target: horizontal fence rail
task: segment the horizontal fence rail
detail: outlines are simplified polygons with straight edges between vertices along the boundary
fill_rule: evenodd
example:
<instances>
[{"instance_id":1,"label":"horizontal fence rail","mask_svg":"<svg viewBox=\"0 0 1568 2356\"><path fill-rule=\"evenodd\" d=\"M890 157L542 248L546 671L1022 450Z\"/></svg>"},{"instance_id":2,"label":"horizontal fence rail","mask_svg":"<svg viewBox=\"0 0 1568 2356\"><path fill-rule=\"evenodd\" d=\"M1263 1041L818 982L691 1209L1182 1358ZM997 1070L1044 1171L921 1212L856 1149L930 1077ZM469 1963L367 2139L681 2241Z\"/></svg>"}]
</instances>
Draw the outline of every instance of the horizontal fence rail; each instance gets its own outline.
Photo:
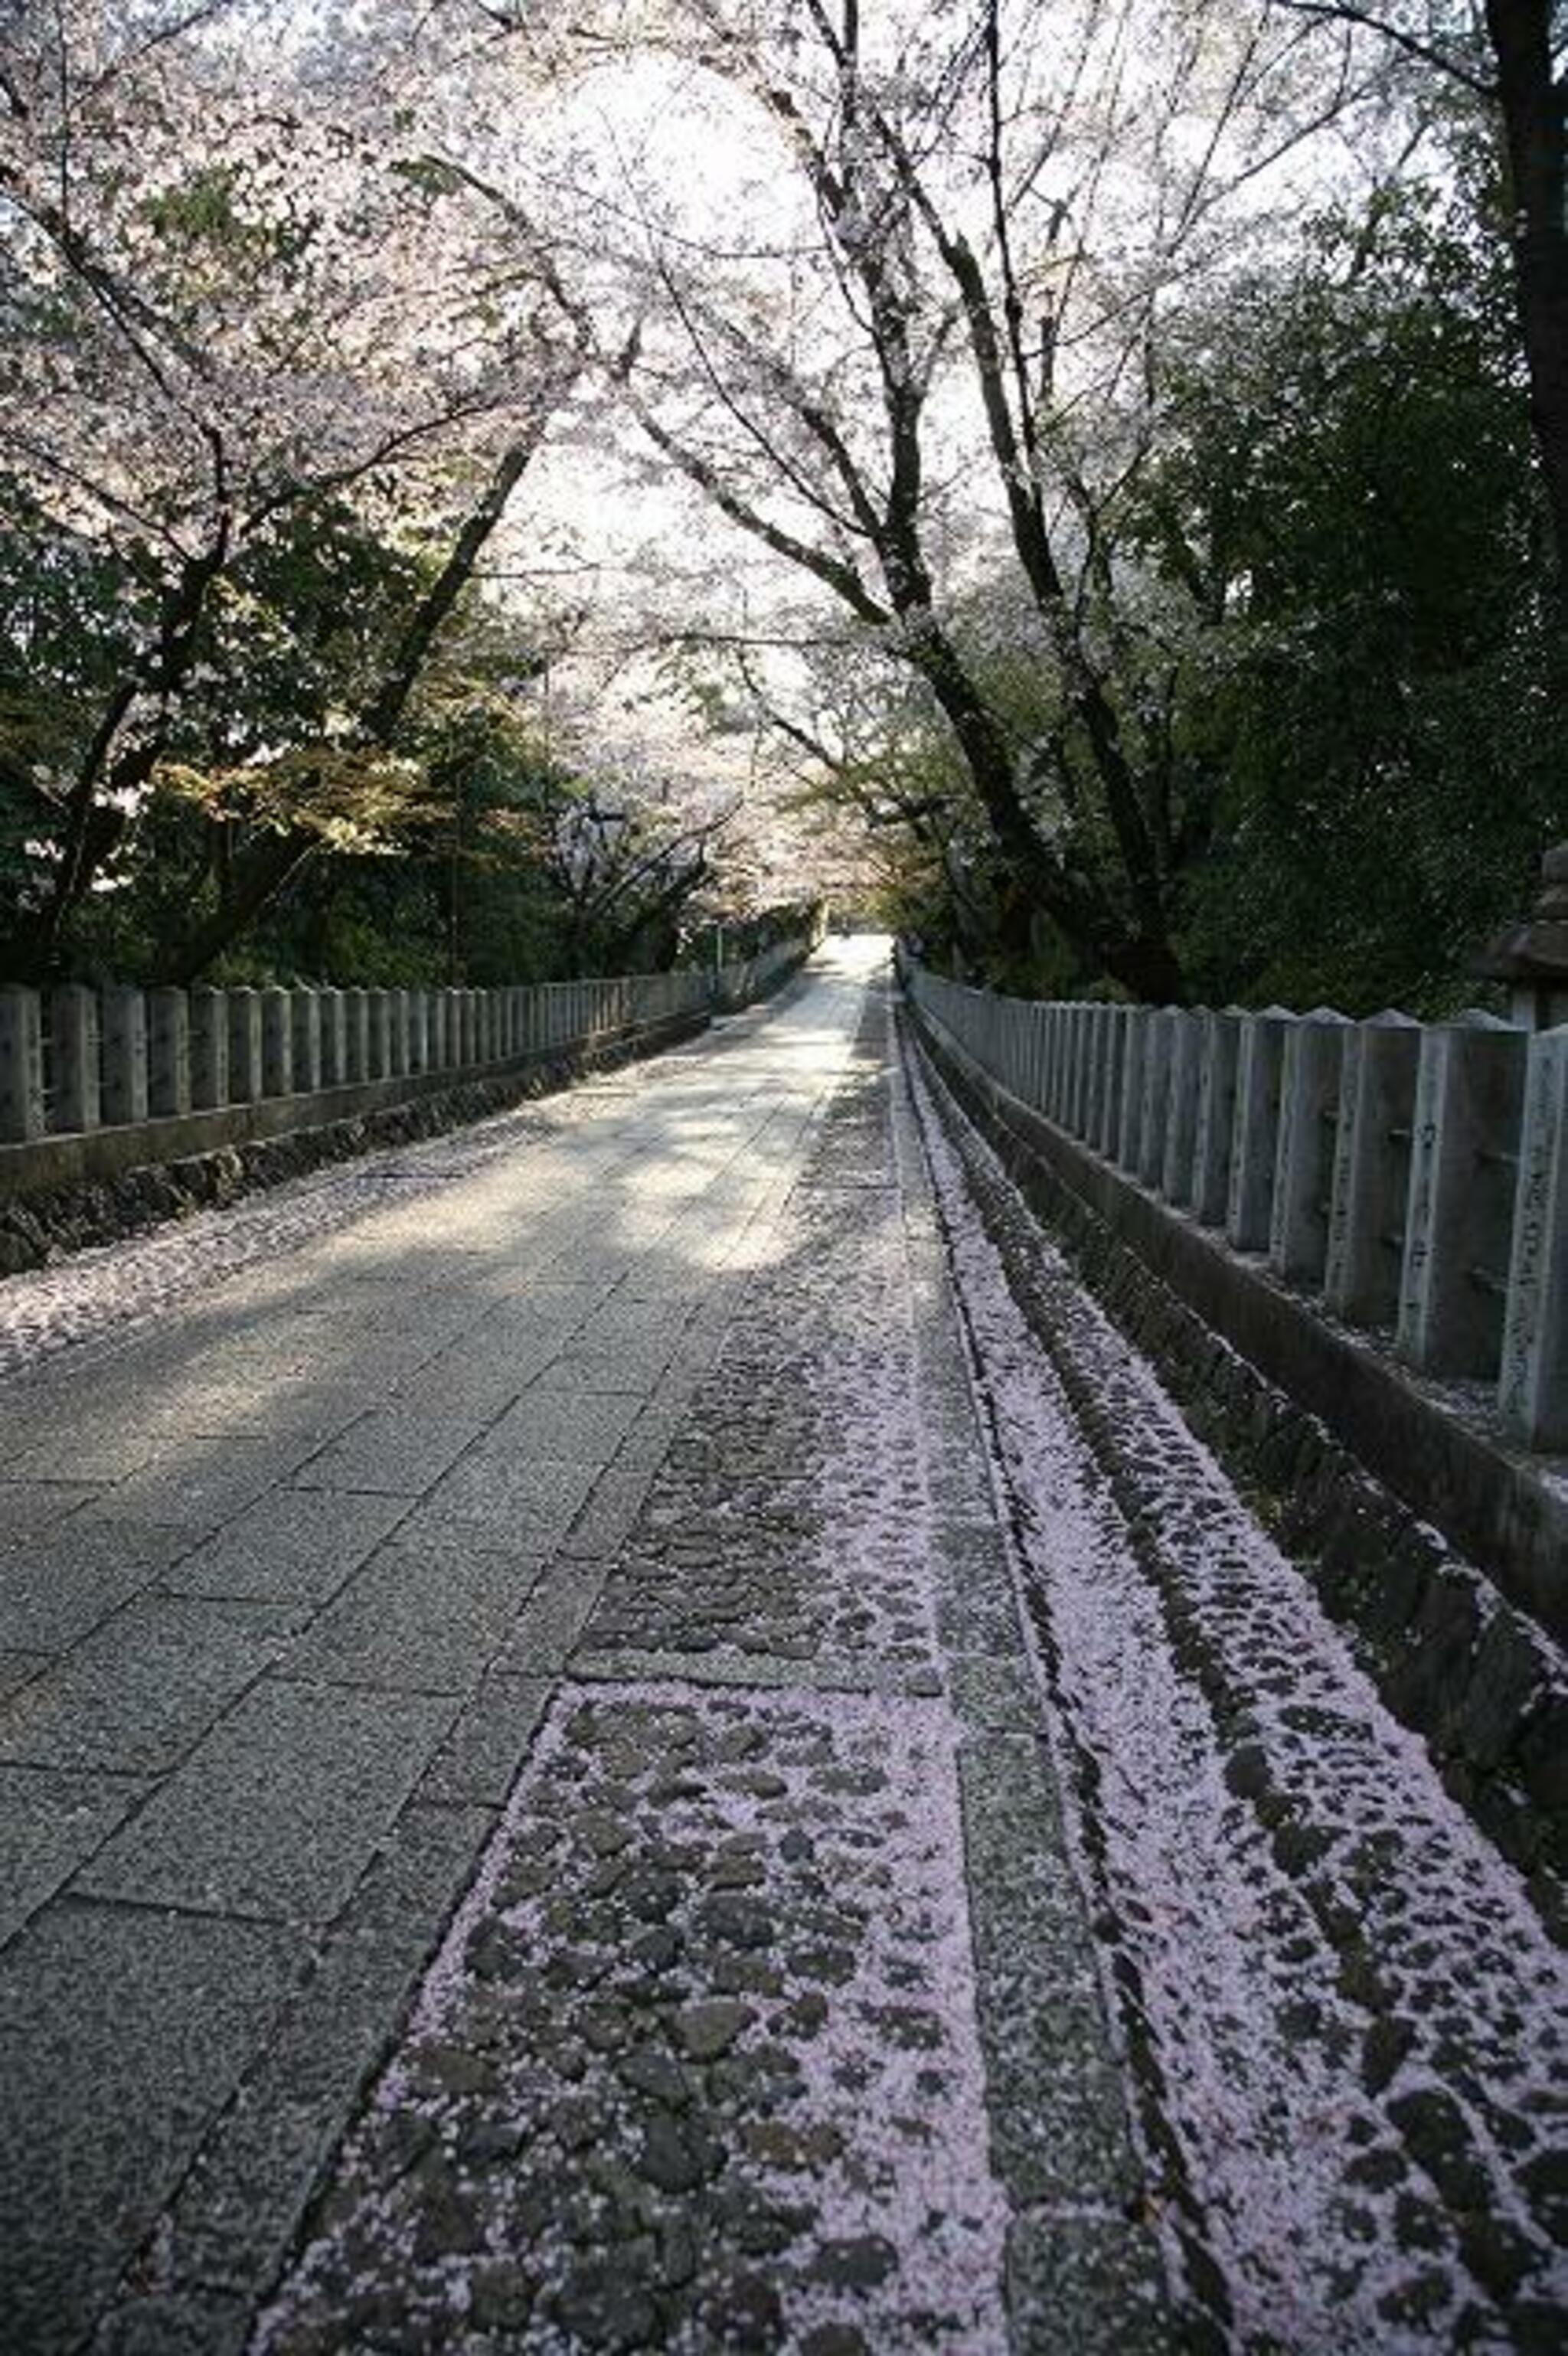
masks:
<instances>
[{"instance_id":1,"label":"horizontal fence rail","mask_svg":"<svg viewBox=\"0 0 1568 2356\"><path fill-rule=\"evenodd\" d=\"M1106 1162L1271 1270L1346 1324L1392 1335L1396 1355L1423 1374L1490 1383L1506 1436L1532 1451L1568 1450L1568 1025L1535 1033L1477 1011L1433 1025L1392 1012L1356 1023L1331 1010L1254 1012L1018 1001L953 982L905 960L902 979L914 1002L988 1077Z\"/></svg>"},{"instance_id":2,"label":"horizontal fence rail","mask_svg":"<svg viewBox=\"0 0 1568 2356\"><path fill-rule=\"evenodd\" d=\"M171 1121L287 1099L303 1127L313 1118L308 1099L408 1080L424 1090L444 1075L456 1081L491 1076L505 1067L558 1053L584 1053L661 1023L743 1006L775 985L809 953L809 942L792 938L750 958L711 969L484 989L197 988L190 990L66 985L43 992L17 986L0 988L0 1148L136 1130Z\"/></svg>"}]
</instances>

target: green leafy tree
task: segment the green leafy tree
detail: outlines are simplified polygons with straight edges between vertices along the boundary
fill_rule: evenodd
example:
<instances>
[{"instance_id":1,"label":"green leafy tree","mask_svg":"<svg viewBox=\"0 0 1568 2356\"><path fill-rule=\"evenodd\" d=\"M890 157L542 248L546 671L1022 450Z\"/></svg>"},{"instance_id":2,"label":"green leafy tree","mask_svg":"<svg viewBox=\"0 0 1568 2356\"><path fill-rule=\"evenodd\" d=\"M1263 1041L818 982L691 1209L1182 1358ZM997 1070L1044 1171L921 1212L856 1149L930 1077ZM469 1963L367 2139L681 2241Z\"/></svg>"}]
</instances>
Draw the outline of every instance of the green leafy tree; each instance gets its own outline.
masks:
<instances>
[{"instance_id":1,"label":"green leafy tree","mask_svg":"<svg viewBox=\"0 0 1568 2356\"><path fill-rule=\"evenodd\" d=\"M1531 455L1529 406L1508 286L1496 255L1458 216L1403 198L1384 203L1369 222L1330 226L1313 268L1256 279L1189 327L1164 388L1161 455L1136 492L1134 532L1170 603L1169 646L1179 665L1174 723L1179 758L1212 781L1212 829L1186 882L1184 921L1189 963L1204 994L1435 1008L1461 990L1466 948L1511 910L1560 812L1564 718L1554 670L1546 515Z\"/></svg>"}]
</instances>

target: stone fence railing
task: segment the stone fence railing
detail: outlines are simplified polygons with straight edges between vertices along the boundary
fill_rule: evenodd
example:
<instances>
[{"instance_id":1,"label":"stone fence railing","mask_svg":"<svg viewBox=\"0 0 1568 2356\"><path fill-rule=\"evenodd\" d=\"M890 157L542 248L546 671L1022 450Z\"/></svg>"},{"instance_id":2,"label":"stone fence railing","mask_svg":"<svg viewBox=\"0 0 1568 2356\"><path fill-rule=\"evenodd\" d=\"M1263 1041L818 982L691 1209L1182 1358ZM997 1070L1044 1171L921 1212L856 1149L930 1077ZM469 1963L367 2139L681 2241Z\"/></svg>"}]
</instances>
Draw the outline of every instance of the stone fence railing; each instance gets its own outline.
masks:
<instances>
[{"instance_id":1,"label":"stone fence railing","mask_svg":"<svg viewBox=\"0 0 1568 2356\"><path fill-rule=\"evenodd\" d=\"M753 958L719 969L485 989L131 988L0 989L0 1190L123 1164L144 1142L150 1159L200 1148L251 1115L245 1126L272 1130L336 1118L358 1098L383 1102L453 1082L493 1077L508 1066L594 1048L667 1023L701 1021L714 1003L734 1008L764 992L808 955L808 943L791 939Z\"/></svg>"},{"instance_id":2,"label":"stone fence railing","mask_svg":"<svg viewBox=\"0 0 1568 2356\"><path fill-rule=\"evenodd\" d=\"M1448 1023L1424 1025L1395 1012L1356 1023L1332 1012L1189 1010L1016 1001L954 983L907 964L904 982L916 1004L992 1081L1113 1168L1243 1253L1263 1256L1273 1273L1337 1321L1381 1334L1413 1370L1493 1384L1502 1431L1515 1443L1539 1451L1568 1449L1568 1025L1536 1033L1475 1011Z\"/></svg>"}]
</instances>

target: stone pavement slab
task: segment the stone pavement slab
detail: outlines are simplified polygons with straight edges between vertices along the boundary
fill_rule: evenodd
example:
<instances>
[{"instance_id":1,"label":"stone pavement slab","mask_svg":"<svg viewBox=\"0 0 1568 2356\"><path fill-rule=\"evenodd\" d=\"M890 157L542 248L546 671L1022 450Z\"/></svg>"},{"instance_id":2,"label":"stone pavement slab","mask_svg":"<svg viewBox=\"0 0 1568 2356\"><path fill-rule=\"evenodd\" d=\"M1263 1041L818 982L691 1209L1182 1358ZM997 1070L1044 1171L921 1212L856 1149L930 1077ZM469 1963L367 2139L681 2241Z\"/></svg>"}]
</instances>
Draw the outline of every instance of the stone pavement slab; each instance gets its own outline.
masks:
<instances>
[{"instance_id":1,"label":"stone pavement slab","mask_svg":"<svg viewBox=\"0 0 1568 2356\"><path fill-rule=\"evenodd\" d=\"M412 1408L389 1411L370 1410L301 1466L294 1477L298 1487L419 1497L446 1472L485 1430L487 1418L469 1411L428 1413Z\"/></svg>"},{"instance_id":2,"label":"stone pavement slab","mask_svg":"<svg viewBox=\"0 0 1568 2356\"><path fill-rule=\"evenodd\" d=\"M277 1606L150 1595L134 1600L11 1698L0 1721L0 1761L144 1773L168 1770L267 1666L292 1632L293 1622Z\"/></svg>"},{"instance_id":3,"label":"stone pavement slab","mask_svg":"<svg viewBox=\"0 0 1568 2356\"><path fill-rule=\"evenodd\" d=\"M404 1811L373 1858L317 1963L291 1986L269 2024L266 2046L248 2073L232 2105L219 2117L167 2208L158 2239L137 2269L134 2290L103 2335L103 2345L159 2348L172 2312L225 2288L239 2294L242 2340L248 2332L256 2284L280 2263L315 2179L327 2158L365 2072L367 2053L379 2051L408 1990L450 1913L453 1891L495 1821L484 1809L413 1806Z\"/></svg>"},{"instance_id":4,"label":"stone pavement slab","mask_svg":"<svg viewBox=\"0 0 1568 2356\"><path fill-rule=\"evenodd\" d=\"M48 1655L10 1650L0 1653L0 1701L5 1701L40 1673L48 1665Z\"/></svg>"},{"instance_id":5,"label":"stone pavement slab","mask_svg":"<svg viewBox=\"0 0 1568 2356\"><path fill-rule=\"evenodd\" d=\"M53 1652L71 1645L146 1586L189 1546L189 1537L179 1531L98 1515L89 1508L32 1537L14 1538L0 1546L0 1645L19 1651Z\"/></svg>"},{"instance_id":6,"label":"stone pavement slab","mask_svg":"<svg viewBox=\"0 0 1568 2356\"><path fill-rule=\"evenodd\" d=\"M179 1559L165 1574L164 1584L173 1592L284 1602L326 1602L394 1527L407 1508L400 1498L274 1487Z\"/></svg>"},{"instance_id":7,"label":"stone pavement slab","mask_svg":"<svg viewBox=\"0 0 1568 2356\"><path fill-rule=\"evenodd\" d=\"M91 1895L238 1915L324 1922L347 1901L381 1837L456 1716L455 1702L433 1695L386 1694L268 1680L229 1714L77 1880L77 1888Z\"/></svg>"},{"instance_id":8,"label":"stone pavement slab","mask_svg":"<svg viewBox=\"0 0 1568 2356\"><path fill-rule=\"evenodd\" d=\"M45 1768L0 1768L0 1945L25 1922L114 1831L145 1788L137 1778L70 1772Z\"/></svg>"},{"instance_id":9,"label":"stone pavement slab","mask_svg":"<svg viewBox=\"0 0 1568 2356\"><path fill-rule=\"evenodd\" d=\"M539 1582L543 1557L519 1548L480 1551L475 1544L434 1540L409 1531L379 1549L353 1577L279 1662L280 1675L324 1683L376 1687L389 1691L463 1693L472 1688L504 1644Z\"/></svg>"},{"instance_id":10,"label":"stone pavement slab","mask_svg":"<svg viewBox=\"0 0 1568 2356\"><path fill-rule=\"evenodd\" d=\"M33 1537L69 1513L76 1505L88 1502L96 1493L89 1483L79 1479L12 1478L0 1482L0 1544Z\"/></svg>"},{"instance_id":11,"label":"stone pavement slab","mask_svg":"<svg viewBox=\"0 0 1568 2356\"><path fill-rule=\"evenodd\" d=\"M0 1956L0 2304L9 2348L50 2355L78 2347L111 2291L127 2253L135 2249L174 2189L193 2144L229 2094L240 2071L261 2041L301 1960L298 1938L273 1926L198 1919L134 1909L71 1904L48 1908Z\"/></svg>"},{"instance_id":12,"label":"stone pavement slab","mask_svg":"<svg viewBox=\"0 0 1568 2356\"><path fill-rule=\"evenodd\" d=\"M518 1676L499 1667L485 1677L468 1700L419 1785L421 1798L437 1804L484 1804L499 1810L509 1794L553 1693L553 1682L548 1675Z\"/></svg>"}]
</instances>

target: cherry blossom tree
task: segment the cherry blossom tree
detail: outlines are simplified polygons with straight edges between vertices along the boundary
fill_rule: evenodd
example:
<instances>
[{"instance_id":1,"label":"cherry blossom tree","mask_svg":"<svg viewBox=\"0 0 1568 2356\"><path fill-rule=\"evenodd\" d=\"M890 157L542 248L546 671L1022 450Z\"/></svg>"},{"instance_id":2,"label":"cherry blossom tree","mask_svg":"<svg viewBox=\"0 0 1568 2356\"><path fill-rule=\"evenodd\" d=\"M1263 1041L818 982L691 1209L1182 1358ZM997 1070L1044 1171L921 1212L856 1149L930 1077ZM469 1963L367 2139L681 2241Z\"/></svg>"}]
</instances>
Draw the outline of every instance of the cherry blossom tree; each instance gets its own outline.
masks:
<instances>
[{"instance_id":1,"label":"cherry blossom tree","mask_svg":"<svg viewBox=\"0 0 1568 2356\"><path fill-rule=\"evenodd\" d=\"M1147 997L1181 994L1174 907L1183 864L1201 841L1206 813L1174 760L1165 681L1149 653L1118 537L1120 501L1149 443L1163 311L1193 275L1212 276L1328 168L1345 166L1357 84L1348 39L1334 58L1268 6L1040 5L1037 0L974 0L935 11L823 1L673 0L661 9L578 13L579 72L605 134L586 163L569 147L549 176L570 185L578 240L555 242L549 269L585 355L613 380L651 445L732 525L837 604L885 659L914 672L951 734L997 853L1028 899L1068 937L1079 963ZM1051 690L1026 727L991 693L957 616L979 573L997 575L1011 648ZM520 230L539 215L546 173L488 151L473 174Z\"/></svg>"},{"instance_id":2,"label":"cherry blossom tree","mask_svg":"<svg viewBox=\"0 0 1568 2356\"><path fill-rule=\"evenodd\" d=\"M419 530L434 552L418 604L313 761L292 763L293 806L275 818L225 901L169 952L168 969L184 979L251 917L314 848L313 792L342 786L346 762L391 783L389 759L418 676L580 366L575 348L552 332L553 307L509 254L495 268L485 214L405 168L381 84L349 110L291 10L255 0L84 0L69 12L23 5L10 12L0 64L0 244L9 273L7 335L0 376L0 458L18 512L44 537L109 552L122 582L116 665L63 770L42 780L54 820L49 857L21 955L38 969L58 958L72 912L124 847L174 743L182 703L199 682L205 633L248 553L313 509L349 501L374 530Z\"/></svg>"}]
</instances>

